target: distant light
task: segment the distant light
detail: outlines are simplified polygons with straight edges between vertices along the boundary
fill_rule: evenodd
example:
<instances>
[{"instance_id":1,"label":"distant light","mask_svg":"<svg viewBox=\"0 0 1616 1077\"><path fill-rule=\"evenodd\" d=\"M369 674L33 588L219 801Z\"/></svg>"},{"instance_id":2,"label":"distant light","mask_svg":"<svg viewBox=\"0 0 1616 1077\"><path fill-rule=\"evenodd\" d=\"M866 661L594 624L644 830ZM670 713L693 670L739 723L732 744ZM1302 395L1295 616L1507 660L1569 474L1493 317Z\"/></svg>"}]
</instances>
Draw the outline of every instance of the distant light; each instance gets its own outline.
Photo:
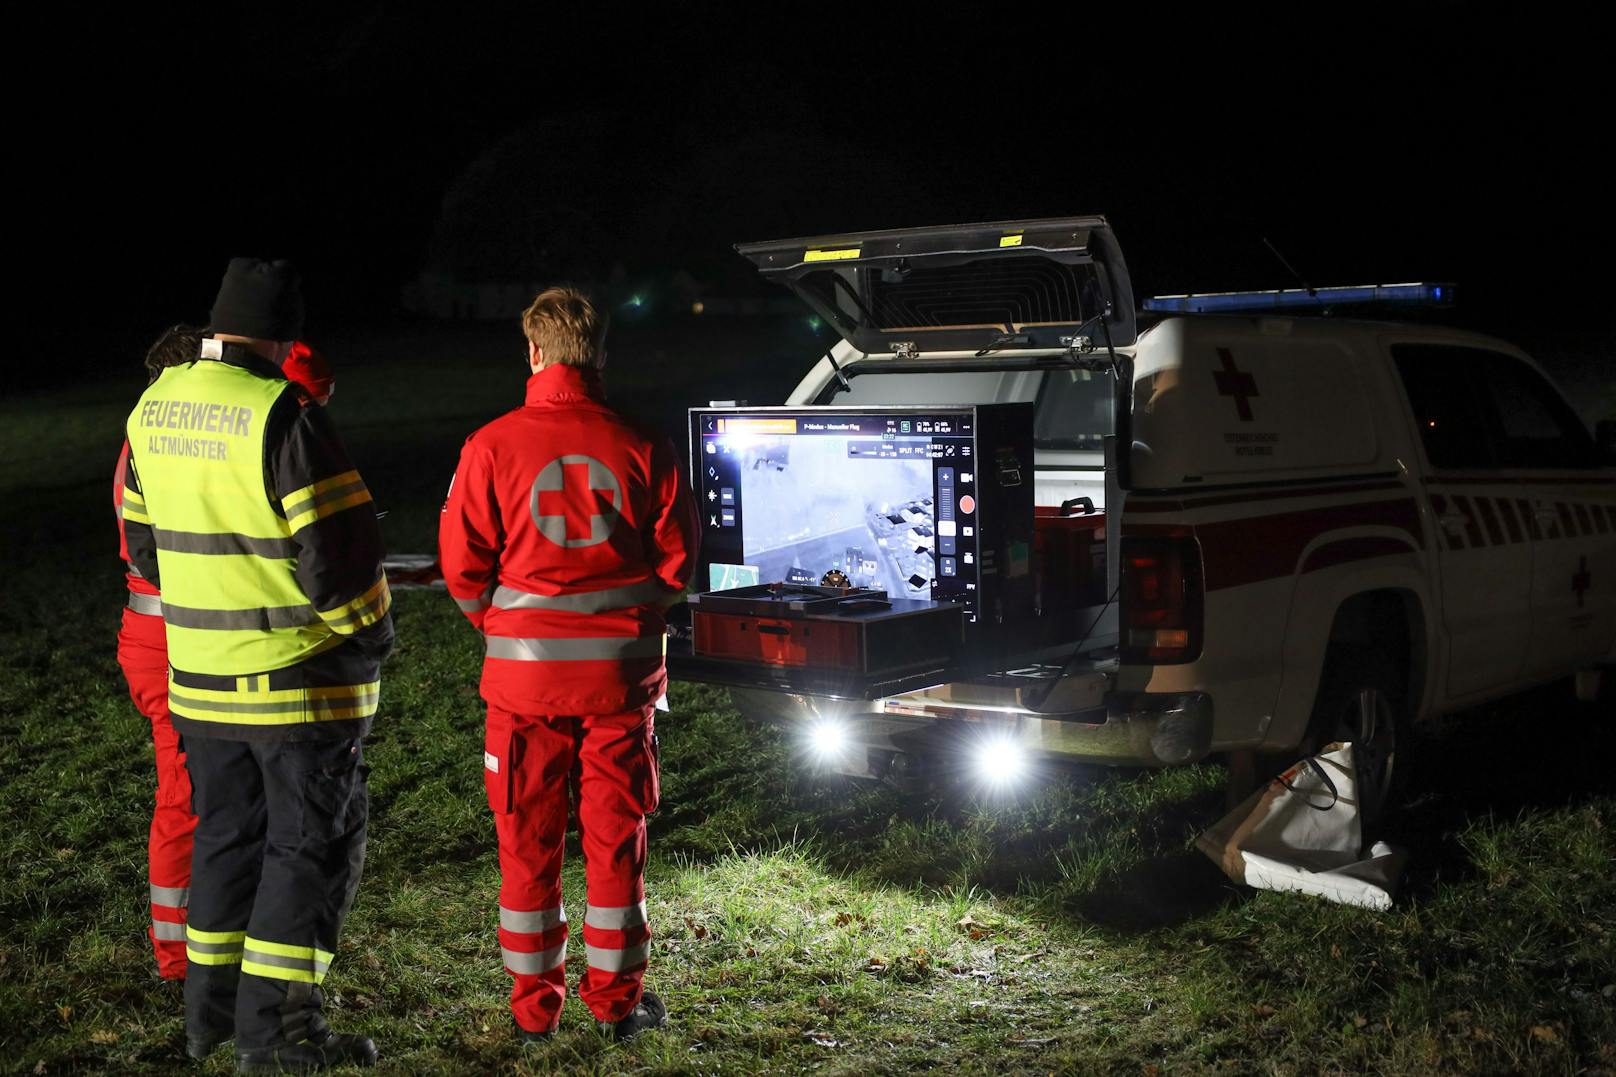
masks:
<instances>
[{"instance_id":1,"label":"distant light","mask_svg":"<svg viewBox=\"0 0 1616 1077\"><path fill-rule=\"evenodd\" d=\"M818 331L822 325L822 321L818 316L810 315L807 319L807 324L811 330Z\"/></svg>"},{"instance_id":2,"label":"distant light","mask_svg":"<svg viewBox=\"0 0 1616 1077\"><path fill-rule=\"evenodd\" d=\"M823 762L833 761L840 758L846 751L849 745L849 731L845 722L834 718L820 718L809 726L807 732L808 745L816 760Z\"/></svg>"},{"instance_id":3,"label":"distant light","mask_svg":"<svg viewBox=\"0 0 1616 1077\"><path fill-rule=\"evenodd\" d=\"M637 309L643 307L645 300L644 296L639 294L634 294L628 301L628 306Z\"/></svg>"},{"instance_id":4,"label":"distant light","mask_svg":"<svg viewBox=\"0 0 1616 1077\"><path fill-rule=\"evenodd\" d=\"M704 312L705 306L703 302L698 300L692 303L691 308L692 314L699 315Z\"/></svg>"},{"instance_id":5,"label":"distant light","mask_svg":"<svg viewBox=\"0 0 1616 1077\"><path fill-rule=\"evenodd\" d=\"M975 763L978 777L986 786L997 791L1006 789L1024 777L1027 773L1029 761L1024 747L1009 733L994 733L986 736L977 745Z\"/></svg>"}]
</instances>

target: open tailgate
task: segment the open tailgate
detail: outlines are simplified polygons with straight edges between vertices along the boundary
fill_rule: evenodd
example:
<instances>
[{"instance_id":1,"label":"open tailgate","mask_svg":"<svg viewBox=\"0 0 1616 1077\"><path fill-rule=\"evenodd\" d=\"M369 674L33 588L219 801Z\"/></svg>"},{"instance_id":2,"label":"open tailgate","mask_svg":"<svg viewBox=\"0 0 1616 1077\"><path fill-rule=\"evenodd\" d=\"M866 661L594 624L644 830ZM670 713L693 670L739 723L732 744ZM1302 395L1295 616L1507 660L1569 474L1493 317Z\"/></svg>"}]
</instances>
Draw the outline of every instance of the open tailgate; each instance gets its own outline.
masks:
<instances>
[{"instance_id":1,"label":"open tailgate","mask_svg":"<svg viewBox=\"0 0 1616 1077\"><path fill-rule=\"evenodd\" d=\"M1126 266L1114 234L1104 217L1088 216L888 230L742 244L735 248L766 277L790 288L862 353L977 350L988 347L1066 348L1075 334L1088 336L1097 347L1109 342L1119 348L1135 342L1134 301Z\"/></svg>"}]
</instances>

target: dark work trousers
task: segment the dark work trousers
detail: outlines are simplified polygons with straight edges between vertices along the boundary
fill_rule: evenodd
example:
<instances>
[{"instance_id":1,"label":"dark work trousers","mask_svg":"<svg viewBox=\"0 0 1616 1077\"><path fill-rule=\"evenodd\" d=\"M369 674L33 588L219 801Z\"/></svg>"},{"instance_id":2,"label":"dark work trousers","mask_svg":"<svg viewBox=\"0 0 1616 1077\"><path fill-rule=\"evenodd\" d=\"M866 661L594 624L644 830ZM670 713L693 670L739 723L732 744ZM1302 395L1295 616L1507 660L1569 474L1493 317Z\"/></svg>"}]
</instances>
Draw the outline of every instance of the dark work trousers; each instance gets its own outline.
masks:
<instances>
[{"instance_id":1,"label":"dark work trousers","mask_svg":"<svg viewBox=\"0 0 1616 1077\"><path fill-rule=\"evenodd\" d=\"M277 1046L319 1035L323 1027L321 985L336 949L339 931L357 891L365 852L368 799L361 740L238 740L187 735L185 745L198 824L195 832L187 937L186 1025L189 1036L221 1041L233 1034L238 1048Z\"/></svg>"}]
</instances>

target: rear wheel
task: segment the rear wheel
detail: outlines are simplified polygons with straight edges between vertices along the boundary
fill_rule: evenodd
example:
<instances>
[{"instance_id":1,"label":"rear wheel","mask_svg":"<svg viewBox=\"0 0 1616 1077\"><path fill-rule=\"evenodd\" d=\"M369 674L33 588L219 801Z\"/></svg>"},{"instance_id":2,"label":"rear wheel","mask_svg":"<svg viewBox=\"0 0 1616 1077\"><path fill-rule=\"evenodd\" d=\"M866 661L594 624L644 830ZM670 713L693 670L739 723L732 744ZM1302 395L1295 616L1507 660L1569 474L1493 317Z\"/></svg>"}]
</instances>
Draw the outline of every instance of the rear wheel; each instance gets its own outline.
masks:
<instances>
[{"instance_id":1,"label":"rear wheel","mask_svg":"<svg viewBox=\"0 0 1616 1077\"><path fill-rule=\"evenodd\" d=\"M1342 647L1332 651L1311 720L1308 752L1316 752L1335 741L1352 743L1360 813L1365 830L1379 823L1396 803L1407 782L1408 730L1404 685L1394 665L1378 650Z\"/></svg>"}]
</instances>

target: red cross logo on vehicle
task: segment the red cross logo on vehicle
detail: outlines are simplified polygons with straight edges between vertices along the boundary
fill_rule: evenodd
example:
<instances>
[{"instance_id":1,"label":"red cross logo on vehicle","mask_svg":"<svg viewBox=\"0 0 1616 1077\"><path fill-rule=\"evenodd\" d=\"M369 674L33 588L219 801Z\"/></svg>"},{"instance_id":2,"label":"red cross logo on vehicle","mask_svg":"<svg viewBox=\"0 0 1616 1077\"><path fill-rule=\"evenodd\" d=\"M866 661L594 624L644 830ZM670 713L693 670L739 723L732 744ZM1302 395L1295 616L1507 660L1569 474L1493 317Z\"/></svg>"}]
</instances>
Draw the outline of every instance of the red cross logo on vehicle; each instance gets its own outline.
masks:
<instances>
[{"instance_id":1,"label":"red cross logo on vehicle","mask_svg":"<svg viewBox=\"0 0 1616 1077\"><path fill-rule=\"evenodd\" d=\"M1217 351L1222 368L1213 372L1219 395L1235 397L1239 419L1243 422L1251 422L1254 418L1249 400L1260 395L1254 376L1250 372L1238 370L1231 350L1219 347Z\"/></svg>"},{"instance_id":2,"label":"red cross logo on vehicle","mask_svg":"<svg viewBox=\"0 0 1616 1077\"><path fill-rule=\"evenodd\" d=\"M604 463L588 455L570 454L556 458L545 466L534 480L530 497L530 512L541 534L556 545L572 548L593 546L607 540L618 522L622 505L621 489L617 477Z\"/></svg>"},{"instance_id":3,"label":"red cross logo on vehicle","mask_svg":"<svg viewBox=\"0 0 1616 1077\"><path fill-rule=\"evenodd\" d=\"M1591 588L1591 575L1588 570L1586 556L1582 556L1579 561L1578 571L1572 576L1571 587L1576 596L1578 608L1583 608L1585 604L1585 595Z\"/></svg>"}]
</instances>

